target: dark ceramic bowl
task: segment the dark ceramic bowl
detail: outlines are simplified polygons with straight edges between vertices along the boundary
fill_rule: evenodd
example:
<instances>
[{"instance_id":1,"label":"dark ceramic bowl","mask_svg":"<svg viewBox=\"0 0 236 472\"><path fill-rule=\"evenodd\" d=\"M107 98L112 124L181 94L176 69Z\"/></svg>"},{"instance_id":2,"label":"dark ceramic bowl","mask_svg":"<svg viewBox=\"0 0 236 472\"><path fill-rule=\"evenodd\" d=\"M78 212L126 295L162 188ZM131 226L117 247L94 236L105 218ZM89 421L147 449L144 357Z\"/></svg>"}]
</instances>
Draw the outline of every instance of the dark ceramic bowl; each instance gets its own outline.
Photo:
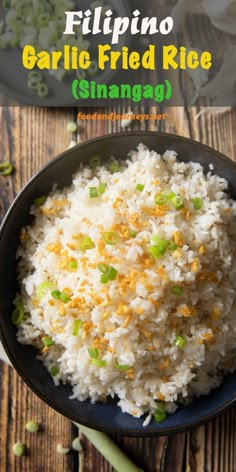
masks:
<instances>
[{"instance_id":1,"label":"dark ceramic bowl","mask_svg":"<svg viewBox=\"0 0 236 472\"><path fill-rule=\"evenodd\" d=\"M22 226L30 223L29 210L33 200L37 197L48 194L55 182L62 188L71 184L72 175L77 169L81 161L86 162L94 154L107 158L111 155L124 159L128 152L142 142L159 153L163 153L167 149L176 150L180 160L200 162L209 171L209 164L214 163L215 173L227 179L230 184L230 195L236 199L236 164L214 150L198 143L178 136L159 133L143 132L134 132L111 135L95 139L68 150L47 165L33 177L18 195L6 216L0 231L0 278L1 282L0 305L0 332L3 345L13 365L26 384L43 400L57 411L75 421L98 430L137 436L151 436L168 434L185 430L205 422L221 413L236 400L236 373L227 376L220 388L214 390L209 395L198 398L189 406L180 407L177 412L170 416L162 423L151 422L149 426L142 428L143 418L136 419L127 414L123 414L114 400L92 405L89 401L81 402L69 400L71 389L69 385L55 387L50 375L43 366L36 358L36 352L32 347L19 344L16 339L16 328L11 324L12 303L17 289L16 276L16 251L18 244L19 232Z\"/></svg>"}]
</instances>

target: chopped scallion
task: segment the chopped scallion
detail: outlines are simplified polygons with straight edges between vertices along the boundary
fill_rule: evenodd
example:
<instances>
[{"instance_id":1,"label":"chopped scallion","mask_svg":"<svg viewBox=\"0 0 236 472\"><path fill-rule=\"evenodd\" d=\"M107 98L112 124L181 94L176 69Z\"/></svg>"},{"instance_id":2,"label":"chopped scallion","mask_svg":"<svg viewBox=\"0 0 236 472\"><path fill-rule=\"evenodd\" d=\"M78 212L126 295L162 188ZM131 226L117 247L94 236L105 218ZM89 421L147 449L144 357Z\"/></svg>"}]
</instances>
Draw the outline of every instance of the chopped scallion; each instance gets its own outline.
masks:
<instances>
[{"instance_id":1,"label":"chopped scallion","mask_svg":"<svg viewBox=\"0 0 236 472\"><path fill-rule=\"evenodd\" d=\"M168 245L168 241L158 236L154 235L152 238L152 240L155 244L161 254L164 255L167 249Z\"/></svg>"},{"instance_id":2,"label":"chopped scallion","mask_svg":"<svg viewBox=\"0 0 236 472\"><path fill-rule=\"evenodd\" d=\"M57 300L61 300L64 303L68 303L70 301L70 297L68 297L68 295L64 292L62 292L58 290L55 290L51 292L52 297Z\"/></svg>"},{"instance_id":3,"label":"chopped scallion","mask_svg":"<svg viewBox=\"0 0 236 472\"><path fill-rule=\"evenodd\" d=\"M194 208L194 210L199 211L202 207L202 199L198 197L197 197L192 200Z\"/></svg>"},{"instance_id":4,"label":"chopped scallion","mask_svg":"<svg viewBox=\"0 0 236 472\"><path fill-rule=\"evenodd\" d=\"M63 455L65 455L69 453L70 449L68 448L62 447L64 446L60 443L58 444L57 445L57 453Z\"/></svg>"},{"instance_id":5,"label":"chopped scallion","mask_svg":"<svg viewBox=\"0 0 236 472\"><path fill-rule=\"evenodd\" d=\"M90 168L91 166L94 169L99 166L101 165L101 158L99 156L95 155L96 156L91 157L89 161Z\"/></svg>"},{"instance_id":6,"label":"chopped scallion","mask_svg":"<svg viewBox=\"0 0 236 472\"><path fill-rule=\"evenodd\" d=\"M98 71L98 64L96 60L92 60L90 64L90 67L88 69L88 74L91 76L97 75L96 74Z\"/></svg>"},{"instance_id":7,"label":"chopped scallion","mask_svg":"<svg viewBox=\"0 0 236 472\"><path fill-rule=\"evenodd\" d=\"M112 173L112 174L118 172L120 170L120 166L118 162L114 162L112 163L108 166L109 171Z\"/></svg>"},{"instance_id":8,"label":"chopped scallion","mask_svg":"<svg viewBox=\"0 0 236 472\"><path fill-rule=\"evenodd\" d=\"M61 292L59 290L55 290L51 292L51 295L54 299L59 300L61 295Z\"/></svg>"},{"instance_id":9,"label":"chopped scallion","mask_svg":"<svg viewBox=\"0 0 236 472\"><path fill-rule=\"evenodd\" d=\"M31 433L35 433L38 432L39 428L39 424L37 422L33 421L28 421L25 426L27 431Z\"/></svg>"},{"instance_id":10,"label":"chopped scallion","mask_svg":"<svg viewBox=\"0 0 236 472\"><path fill-rule=\"evenodd\" d=\"M44 345L44 346L48 347L52 347L50 346L54 345L54 342L50 336L46 336L48 337L44 337L43 336L42 341Z\"/></svg>"},{"instance_id":11,"label":"chopped scallion","mask_svg":"<svg viewBox=\"0 0 236 472\"><path fill-rule=\"evenodd\" d=\"M82 251L86 251L94 248L94 244L92 240L89 236L87 236L83 238L80 243L80 248Z\"/></svg>"},{"instance_id":12,"label":"chopped scallion","mask_svg":"<svg viewBox=\"0 0 236 472\"><path fill-rule=\"evenodd\" d=\"M118 273L116 269L115 268L111 266L107 266L106 264L100 263L97 267L100 272L102 272L102 274L100 278L100 282L104 284L110 282L108 281L113 281L115 280Z\"/></svg>"},{"instance_id":13,"label":"chopped scallion","mask_svg":"<svg viewBox=\"0 0 236 472\"><path fill-rule=\"evenodd\" d=\"M50 373L52 377L56 377L59 373L59 368L57 366L53 366L50 371Z\"/></svg>"},{"instance_id":14,"label":"chopped scallion","mask_svg":"<svg viewBox=\"0 0 236 472\"><path fill-rule=\"evenodd\" d=\"M126 364L116 364L115 367L117 370L122 371L127 371L131 369L130 365Z\"/></svg>"},{"instance_id":15,"label":"chopped scallion","mask_svg":"<svg viewBox=\"0 0 236 472\"><path fill-rule=\"evenodd\" d=\"M165 420L167 415L166 416L166 412L164 406L162 404L158 404L157 408L153 414L154 420L157 422L161 422Z\"/></svg>"},{"instance_id":16,"label":"chopped scallion","mask_svg":"<svg viewBox=\"0 0 236 472\"><path fill-rule=\"evenodd\" d=\"M33 202L36 207L40 207L41 206L45 203L47 198L46 196L44 196L34 199L34 201Z\"/></svg>"},{"instance_id":17,"label":"chopped scallion","mask_svg":"<svg viewBox=\"0 0 236 472\"><path fill-rule=\"evenodd\" d=\"M137 234L138 233L134 230L130 230L130 233L129 233L132 238L135 238Z\"/></svg>"},{"instance_id":18,"label":"chopped scallion","mask_svg":"<svg viewBox=\"0 0 236 472\"><path fill-rule=\"evenodd\" d=\"M100 262L97 266L97 267L101 273L102 272L104 274L108 271L109 267L108 265L101 263Z\"/></svg>"},{"instance_id":19,"label":"chopped scallion","mask_svg":"<svg viewBox=\"0 0 236 472\"><path fill-rule=\"evenodd\" d=\"M103 360L95 358L92 358L91 360L91 364L98 367L105 367L107 366L107 362Z\"/></svg>"},{"instance_id":20,"label":"chopped scallion","mask_svg":"<svg viewBox=\"0 0 236 472\"><path fill-rule=\"evenodd\" d=\"M172 191L167 189L167 190L162 191L160 195L165 196L167 200L171 200L176 197L176 194Z\"/></svg>"},{"instance_id":21,"label":"chopped scallion","mask_svg":"<svg viewBox=\"0 0 236 472\"><path fill-rule=\"evenodd\" d=\"M158 205L163 205L167 202L167 198L166 195L159 194L155 196L155 204Z\"/></svg>"},{"instance_id":22,"label":"chopped scallion","mask_svg":"<svg viewBox=\"0 0 236 472\"><path fill-rule=\"evenodd\" d=\"M98 359L99 356L99 352L97 348L88 348L88 351L90 358L94 359Z\"/></svg>"},{"instance_id":23,"label":"chopped scallion","mask_svg":"<svg viewBox=\"0 0 236 472\"><path fill-rule=\"evenodd\" d=\"M103 234L103 238L107 244L112 245L116 245L118 243L119 239L118 235L116 233L112 232L107 232Z\"/></svg>"},{"instance_id":24,"label":"chopped scallion","mask_svg":"<svg viewBox=\"0 0 236 472\"><path fill-rule=\"evenodd\" d=\"M167 247L169 250L175 252L178 247L173 241L169 240L167 241L167 245L168 243Z\"/></svg>"},{"instance_id":25,"label":"chopped scallion","mask_svg":"<svg viewBox=\"0 0 236 472\"><path fill-rule=\"evenodd\" d=\"M75 122L71 121L69 123L68 121L66 128L69 133L75 133L77 130L77 124Z\"/></svg>"},{"instance_id":26,"label":"chopped scallion","mask_svg":"<svg viewBox=\"0 0 236 472\"><path fill-rule=\"evenodd\" d=\"M101 275L101 277L100 279L101 283L106 283L110 281L114 281L116 278L118 273L116 269L114 267L110 266L106 273Z\"/></svg>"},{"instance_id":27,"label":"chopped scallion","mask_svg":"<svg viewBox=\"0 0 236 472\"><path fill-rule=\"evenodd\" d=\"M171 293L176 296L180 296L183 295L184 291L182 287L177 286L173 286L171 289Z\"/></svg>"},{"instance_id":28,"label":"chopped scallion","mask_svg":"<svg viewBox=\"0 0 236 472\"><path fill-rule=\"evenodd\" d=\"M24 318L24 308L22 303L18 303L16 306L15 310L13 311L11 320L14 325L18 326L23 322Z\"/></svg>"},{"instance_id":29,"label":"chopped scallion","mask_svg":"<svg viewBox=\"0 0 236 472\"><path fill-rule=\"evenodd\" d=\"M26 448L25 444L18 442L14 444L12 449L15 456L19 456L19 457L25 454L26 450Z\"/></svg>"},{"instance_id":30,"label":"chopped scallion","mask_svg":"<svg viewBox=\"0 0 236 472\"><path fill-rule=\"evenodd\" d=\"M40 82L42 79L42 74L40 72L32 70L32 72L31 70L28 74L28 79L31 80L35 80Z\"/></svg>"},{"instance_id":31,"label":"chopped scallion","mask_svg":"<svg viewBox=\"0 0 236 472\"><path fill-rule=\"evenodd\" d=\"M100 195L98 195L98 191L96 187L90 187L89 192L90 199L91 198L96 198Z\"/></svg>"},{"instance_id":32,"label":"chopped scallion","mask_svg":"<svg viewBox=\"0 0 236 472\"><path fill-rule=\"evenodd\" d=\"M98 190L100 194L104 194L106 190L106 186L108 186L104 183L100 183L98 187Z\"/></svg>"},{"instance_id":33,"label":"chopped scallion","mask_svg":"<svg viewBox=\"0 0 236 472\"><path fill-rule=\"evenodd\" d=\"M36 297L38 300L42 299L47 289L51 289L56 285L52 282L46 281L43 281L37 288L36 293Z\"/></svg>"},{"instance_id":34,"label":"chopped scallion","mask_svg":"<svg viewBox=\"0 0 236 472\"><path fill-rule=\"evenodd\" d=\"M68 296L65 292L61 292L60 299L62 302L66 304L67 303L70 301L70 297L68 297Z\"/></svg>"},{"instance_id":35,"label":"chopped scallion","mask_svg":"<svg viewBox=\"0 0 236 472\"><path fill-rule=\"evenodd\" d=\"M6 176L10 175L13 171L14 170L13 166L10 162L6 161L0 164L0 175L5 176Z\"/></svg>"},{"instance_id":36,"label":"chopped scallion","mask_svg":"<svg viewBox=\"0 0 236 472\"><path fill-rule=\"evenodd\" d=\"M183 197L182 197L178 195L179 196L177 196L172 199L171 198L171 203L174 207L175 209L179 210L183 208L184 208L184 201Z\"/></svg>"},{"instance_id":37,"label":"chopped scallion","mask_svg":"<svg viewBox=\"0 0 236 472\"><path fill-rule=\"evenodd\" d=\"M48 87L46 83L39 83L37 90L37 93L40 98L46 98L48 95L48 91L49 93Z\"/></svg>"},{"instance_id":38,"label":"chopped scallion","mask_svg":"<svg viewBox=\"0 0 236 472\"><path fill-rule=\"evenodd\" d=\"M70 261L68 264L68 269L71 270L76 270L78 268L78 264L76 260L72 260L74 261Z\"/></svg>"},{"instance_id":39,"label":"chopped scallion","mask_svg":"<svg viewBox=\"0 0 236 472\"><path fill-rule=\"evenodd\" d=\"M77 336L79 332L81 327L82 327L83 322L81 320L77 319L76 321L75 319L74 326L72 334L73 336Z\"/></svg>"},{"instance_id":40,"label":"chopped scallion","mask_svg":"<svg viewBox=\"0 0 236 472\"><path fill-rule=\"evenodd\" d=\"M137 184L136 186L136 190L140 192L142 192L144 190L145 186L146 185L141 184Z\"/></svg>"},{"instance_id":41,"label":"chopped scallion","mask_svg":"<svg viewBox=\"0 0 236 472\"><path fill-rule=\"evenodd\" d=\"M186 343L186 339L182 336L177 336L175 340L175 345L180 348L181 348L181 349L185 347Z\"/></svg>"},{"instance_id":42,"label":"chopped scallion","mask_svg":"<svg viewBox=\"0 0 236 472\"><path fill-rule=\"evenodd\" d=\"M155 259L157 259L161 258L162 255L159 250L157 246L150 246L148 249L148 253Z\"/></svg>"}]
</instances>

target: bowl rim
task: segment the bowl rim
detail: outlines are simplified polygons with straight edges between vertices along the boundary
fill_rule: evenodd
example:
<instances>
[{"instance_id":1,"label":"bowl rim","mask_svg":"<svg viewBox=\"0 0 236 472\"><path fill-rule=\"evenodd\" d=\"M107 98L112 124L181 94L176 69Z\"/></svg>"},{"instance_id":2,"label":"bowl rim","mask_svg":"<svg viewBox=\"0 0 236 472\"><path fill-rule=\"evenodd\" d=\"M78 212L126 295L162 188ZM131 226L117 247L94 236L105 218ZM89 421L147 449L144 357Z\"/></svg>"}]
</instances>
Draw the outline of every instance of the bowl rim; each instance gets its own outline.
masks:
<instances>
[{"instance_id":1,"label":"bowl rim","mask_svg":"<svg viewBox=\"0 0 236 472\"><path fill-rule=\"evenodd\" d=\"M6 213L0 226L0 246L2 237L11 216L16 206L22 197L35 181L39 178L52 166L77 150L81 150L88 145L96 142L100 142L119 137L121 138L131 136L140 137L140 142L142 141L142 137L155 136L166 138L176 139L184 142L191 143L199 149L204 149L221 159L227 166L230 162L231 166L235 166L236 173L236 162L226 156L222 153L207 145L192 139L172 133L168 133L156 131L123 131L120 132L108 134L90 139L78 144L71 149L67 149L49 161L32 176L23 186L14 199ZM80 423L88 427L112 434L117 434L136 437L150 437L167 436L178 433L187 431L198 426L205 424L216 417L222 414L232 406L236 401L236 388L235 391L235 396L229 400L225 402L219 407L206 415L201 416L192 422L191 420L184 422L182 426L176 426L166 427L163 425L158 431L142 429L144 431L138 431L134 428L127 431L122 427L104 427L92 418L89 422L81 418ZM16 358L10 349L2 325L0 316L0 339L9 359L16 371L23 381L31 390L36 395L49 406L59 413L68 418L74 422L78 423L78 417L76 418L72 412L70 415L62 408L57 406L54 401L49 398L39 391L30 378L25 375L25 371L21 368L21 364L17 362ZM95 406L100 405L96 402Z\"/></svg>"}]
</instances>

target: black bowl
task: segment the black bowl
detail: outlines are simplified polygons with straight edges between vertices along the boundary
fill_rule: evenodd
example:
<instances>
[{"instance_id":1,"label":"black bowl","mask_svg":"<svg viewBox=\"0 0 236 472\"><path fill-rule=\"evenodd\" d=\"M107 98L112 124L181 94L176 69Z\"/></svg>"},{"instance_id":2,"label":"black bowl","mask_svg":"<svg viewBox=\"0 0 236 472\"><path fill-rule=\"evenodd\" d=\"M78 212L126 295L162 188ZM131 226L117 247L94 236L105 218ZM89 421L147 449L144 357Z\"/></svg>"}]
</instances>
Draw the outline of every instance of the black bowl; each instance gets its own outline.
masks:
<instances>
[{"instance_id":1,"label":"black bowl","mask_svg":"<svg viewBox=\"0 0 236 472\"><path fill-rule=\"evenodd\" d=\"M68 150L50 162L29 181L18 195L4 219L0 232L0 278L1 282L0 305L0 334L3 345L14 367L25 382L39 397L56 410L72 420L98 430L136 436L152 436L182 431L205 422L222 412L236 400L236 373L227 376L220 387L212 391L209 395L198 398L190 405L179 408L176 413L171 415L162 423L151 422L149 426L142 428L143 418L136 419L129 415L122 413L115 400L108 400L105 404L99 403L92 405L89 401L81 402L69 400L72 388L68 385L55 387L50 375L36 357L36 352L32 347L19 344L16 339L16 329L11 322L11 314L13 310L13 301L17 289L16 274L16 252L19 241L19 233L22 226L30 223L29 211L33 200L38 197L47 194L56 181L61 189L71 184L72 176L77 169L81 161L86 162L92 155L99 155L106 159L112 155L121 158L125 158L128 152L142 142L159 153L163 153L167 149L175 150L180 160L200 162L207 171L210 164L214 163L214 172L229 181L229 191L232 197L236 199L236 164L215 150L194 141L173 135L151 132L134 132L110 135L92 140Z\"/></svg>"}]
</instances>

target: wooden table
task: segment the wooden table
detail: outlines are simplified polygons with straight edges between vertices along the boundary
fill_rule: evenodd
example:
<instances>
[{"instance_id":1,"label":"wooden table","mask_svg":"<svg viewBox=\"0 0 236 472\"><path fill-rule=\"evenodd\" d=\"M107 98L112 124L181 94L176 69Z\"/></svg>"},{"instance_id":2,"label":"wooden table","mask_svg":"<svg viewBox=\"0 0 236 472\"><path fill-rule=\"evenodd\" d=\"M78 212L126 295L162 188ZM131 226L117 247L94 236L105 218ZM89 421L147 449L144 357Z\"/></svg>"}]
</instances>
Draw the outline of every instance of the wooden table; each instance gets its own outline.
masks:
<instances>
[{"instance_id":1,"label":"wooden table","mask_svg":"<svg viewBox=\"0 0 236 472\"><path fill-rule=\"evenodd\" d=\"M33 394L21 380L15 371L4 363L0 363L0 472L112 472L112 468L88 442L84 437L81 438L84 451L79 460L77 452L62 456L56 453L57 442L69 447L77 431L70 421L56 413ZM146 472L236 472L236 411L232 408L224 415L205 426L200 427L187 433L154 439L136 439L118 437L114 438L123 450ZM0 177L0 217L2 218L13 199L24 183L42 166L53 157L68 147L71 138L66 129L67 121L75 118L77 109L69 109L2 108L0 112L0 160L10 160L15 166L15 174L9 178ZM159 121L146 121L141 124L135 121L131 129L155 130L166 131L193 138L218 149L233 159L236 155L236 113L232 111L217 116L203 115L196 119L197 109L172 108L159 111L166 112L166 119ZM80 140L84 141L89 138L119 130L121 122L98 121L89 121L84 123L80 133ZM23 458L15 458L12 452L12 446L18 439L28 444L28 455ZM42 426L42 431L35 436L25 432L25 424L30 419L38 420Z\"/></svg>"}]
</instances>

